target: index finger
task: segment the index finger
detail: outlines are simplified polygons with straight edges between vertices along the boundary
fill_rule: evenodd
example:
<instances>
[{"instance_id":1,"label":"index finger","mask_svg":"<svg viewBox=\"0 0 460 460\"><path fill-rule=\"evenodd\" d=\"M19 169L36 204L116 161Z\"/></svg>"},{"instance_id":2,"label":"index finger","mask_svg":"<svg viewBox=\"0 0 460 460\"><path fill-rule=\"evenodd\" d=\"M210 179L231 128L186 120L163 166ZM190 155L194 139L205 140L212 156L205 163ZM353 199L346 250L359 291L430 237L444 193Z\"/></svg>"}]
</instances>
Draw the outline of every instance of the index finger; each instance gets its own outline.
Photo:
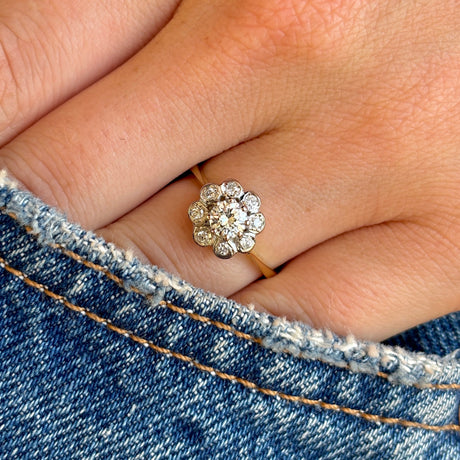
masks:
<instances>
[{"instance_id":1,"label":"index finger","mask_svg":"<svg viewBox=\"0 0 460 460\"><path fill-rule=\"evenodd\" d=\"M72 0L59 0L31 1L5 0L0 4L0 145L4 144L41 116L121 63L141 47L167 22L179 0L156 0L147 2L140 0L123 1L105 0L76 2Z\"/></svg>"}]
</instances>

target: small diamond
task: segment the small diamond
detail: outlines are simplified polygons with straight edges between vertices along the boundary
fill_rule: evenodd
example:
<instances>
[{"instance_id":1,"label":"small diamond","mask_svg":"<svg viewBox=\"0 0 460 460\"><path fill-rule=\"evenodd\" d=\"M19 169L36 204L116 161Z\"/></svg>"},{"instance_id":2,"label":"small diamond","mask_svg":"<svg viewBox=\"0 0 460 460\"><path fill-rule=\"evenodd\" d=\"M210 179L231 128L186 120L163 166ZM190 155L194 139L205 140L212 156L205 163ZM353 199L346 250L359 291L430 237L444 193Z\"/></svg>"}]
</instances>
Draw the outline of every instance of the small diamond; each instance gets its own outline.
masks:
<instances>
[{"instance_id":1,"label":"small diamond","mask_svg":"<svg viewBox=\"0 0 460 460\"><path fill-rule=\"evenodd\" d=\"M214 245L214 252L218 257L223 259L227 259L231 257L236 253L236 249L231 243L223 241L220 241Z\"/></svg>"},{"instance_id":2,"label":"small diamond","mask_svg":"<svg viewBox=\"0 0 460 460\"><path fill-rule=\"evenodd\" d=\"M201 224L205 222L207 218L208 214L207 208L205 204L199 201L198 201L191 204L188 210L188 214L191 220L194 224Z\"/></svg>"},{"instance_id":3,"label":"small diamond","mask_svg":"<svg viewBox=\"0 0 460 460\"><path fill-rule=\"evenodd\" d=\"M195 227L194 230L193 236L196 243L201 246L209 246L213 244L213 236L209 228L210 227Z\"/></svg>"},{"instance_id":4,"label":"small diamond","mask_svg":"<svg viewBox=\"0 0 460 460\"><path fill-rule=\"evenodd\" d=\"M201 189L200 193L200 197L202 201L207 202L217 201L219 198L221 194L221 190L219 186L215 184L205 184Z\"/></svg>"},{"instance_id":5,"label":"small diamond","mask_svg":"<svg viewBox=\"0 0 460 460\"><path fill-rule=\"evenodd\" d=\"M223 193L225 193L228 197L233 198L238 198L242 195L243 191L242 187L237 181L233 180L229 180L229 181L224 182L221 186Z\"/></svg>"},{"instance_id":6,"label":"small diamond","mask_svg":"<svg viewBox=\"0 0 460 460\"><path fill-rule=\"evenodd\" d=\"M263 215L264 214L258 213L256 214L250 215L248 219L248 227L250 231L257 233L261 232L264 229L265 225L265 219Z\"/></svg>"},{"instance_id":7,"label":"small diamond","mask_svg":"<svg viewBox=\"0 0 460 460\"><path fill-rule=\"evenodd\" d=\"M241 239L239 241L239 251L243 252L247 252L251 251L255 244L255 241L253 237L249 235L243 235Z\"/></svg>"},{"instance_id":8,"label":"small diamond","mask_svg":"<svg viewBox=\"0 0 460 460\"><path fill-rule=\"evenodd\" d=\"M251 192L246 192L241 201L245 204L247 208L250 213L256 213L259 211L260 205L260 201L259 197L255 194Z\"/></svg>"}]
</instances>

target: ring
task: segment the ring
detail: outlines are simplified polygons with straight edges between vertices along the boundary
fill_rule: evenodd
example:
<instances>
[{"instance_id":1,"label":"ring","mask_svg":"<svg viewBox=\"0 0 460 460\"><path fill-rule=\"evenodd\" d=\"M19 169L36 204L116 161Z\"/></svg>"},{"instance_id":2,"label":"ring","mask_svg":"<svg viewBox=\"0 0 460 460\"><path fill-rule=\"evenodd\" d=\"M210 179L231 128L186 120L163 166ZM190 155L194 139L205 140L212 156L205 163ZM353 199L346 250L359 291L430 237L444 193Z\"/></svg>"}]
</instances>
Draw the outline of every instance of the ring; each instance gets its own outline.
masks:
<instances>
[{"instance_id":1,"label":"ring","mask_svg":"<svg viewBox=\"0 0 460 460\"><path fill-rule=\"evenodd\" d=\"M249 253L255 245L255 236L265 228L265 216L259 211L261 202L259 196L249 191L245 192L237 180L230 179L220 185L209 183L202 186L200 193L200 200L192 203L188 210L188 215L194 226L193 239L199 246L212 246L216 256L223 259L232 258L237 252L244 253Z\"/></svg>"},{"instance_id":2,"label":"ring","mask_svg":"<svg viewBox=\"0 0 460 460\"><path fill-rule=\"evenodd\" d=\"M189 206L188 215L193 224L193 240L200 246L212 246L216 256L222 259L229 259L239 252L250 256L266 278L274 276L276 272L261 261L259 257L254 253L255 237L265 228L265 217L260 211L261 202L259 196L253 192L244 190L240 183L233 179L229 179L220 184L208 183L198 166L190 169L202 186L200 192L200 199Z\"/></svg>"}]
</instances>

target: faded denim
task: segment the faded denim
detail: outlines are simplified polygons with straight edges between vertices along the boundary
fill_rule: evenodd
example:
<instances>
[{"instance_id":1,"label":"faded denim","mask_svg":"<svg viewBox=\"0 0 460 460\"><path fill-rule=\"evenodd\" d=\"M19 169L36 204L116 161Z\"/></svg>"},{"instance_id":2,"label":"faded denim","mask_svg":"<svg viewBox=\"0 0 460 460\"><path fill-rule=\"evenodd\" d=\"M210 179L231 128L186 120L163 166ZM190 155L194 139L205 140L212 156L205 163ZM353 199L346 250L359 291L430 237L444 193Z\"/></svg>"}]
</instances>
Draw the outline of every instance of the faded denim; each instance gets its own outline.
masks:
<instances>
[{"instance_id":1,"label":"faded denim","mask_svg":"<svg viewBox=\"0 0 460 460\"><path fill-rule=\"evenodd\" d=\"M351 459L460 459L460 314L453 314L391 339L392 346L358 341L257 312L194 287L156 267L142 265L135 257L81 229L2 175L0 179L0 458L105 459L215 458L220 459Z\"/></svg>"}]
</instances>

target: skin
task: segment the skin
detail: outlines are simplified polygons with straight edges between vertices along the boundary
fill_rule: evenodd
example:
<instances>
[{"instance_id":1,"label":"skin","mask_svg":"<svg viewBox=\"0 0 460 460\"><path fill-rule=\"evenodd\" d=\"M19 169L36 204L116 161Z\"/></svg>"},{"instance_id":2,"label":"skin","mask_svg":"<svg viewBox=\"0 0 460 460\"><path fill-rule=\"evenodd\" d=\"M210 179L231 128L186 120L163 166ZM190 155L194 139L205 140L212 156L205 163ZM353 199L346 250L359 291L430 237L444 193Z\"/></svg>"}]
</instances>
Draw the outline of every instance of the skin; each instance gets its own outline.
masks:
<instances>
[{"instance_id":1,"label":"skin","mask_svg":"<svg viewBox=\"0 0 460 460\"><path fill-rule=\"evenodd\" d=\"M271 313L365 339L380 340L423 322L460 309L460 12L455 0L365 2L357 0L217 0L211 4L196 0L128 1L48 0L40 2L4 0L0 5L0 142L0 165L45 201L64 210L73 219L123 247L132 249L144 260L163 267L194 284ZM185 171L199 162L208 180L219 183L231 176L261 196L267 227L257 238L256 252L268 266L281 267L275 277L261 280L257 267L244 255L224 262L193 242L186 208L199 196L199 183Z\"/></svg>"}]
</instances>

